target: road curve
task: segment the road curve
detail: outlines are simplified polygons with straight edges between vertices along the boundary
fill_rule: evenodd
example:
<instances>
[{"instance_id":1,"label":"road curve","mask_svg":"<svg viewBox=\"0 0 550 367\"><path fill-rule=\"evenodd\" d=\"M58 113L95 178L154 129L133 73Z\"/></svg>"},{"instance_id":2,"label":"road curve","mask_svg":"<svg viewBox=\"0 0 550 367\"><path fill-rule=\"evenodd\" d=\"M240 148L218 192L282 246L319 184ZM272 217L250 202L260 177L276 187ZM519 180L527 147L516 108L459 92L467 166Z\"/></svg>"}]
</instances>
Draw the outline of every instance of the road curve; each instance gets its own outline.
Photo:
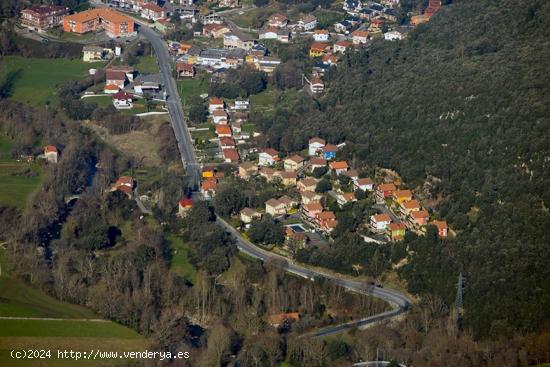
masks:
<instances>
[{"instance_id":1,"label":"road curve","mask_svg":"<svg viewBox=\"0 0 550 367\"><path fill-rule=\"evenodd\" d=\"M318 336L326 336L342 332L351 328L364 326L391 319L407 312L411 302L406 296L393 289L370 286L362 282L351 280L317 270L310 269L300 265L289 262L285 257L263 250L241 236L241 234L218 216L217 222L233 235L239 250L253 257L263 260L280 260L285 270L291 273L308 279L325 278L353 292L370 295L388 302L392 306L392 310L358 320L317 330L307 335ZM193 191L197 190L200 184L200 166L197 161L191 136L185 122L182 106L173 75L172 61L165 41L153 30L142 25L139 29L139 34L145 37L154 48L161 73L163 77L167 94L167 106L170 114L172 126L177 140L182 162L190 179Z\"/></svg>"},{"instance_id":2,"label":"road curve","mask_svg":"<svg viewBox=\"0 0 550 367\"><path fill-rule=\"evenodd\" d=\"M409 309L411 302L407 297L395 290L388 288L382 288L368 285L363 282L348 279L317 270L310 269L294 263L288 262L287 258L262 249L242 237L240 233L224 220L218 216L216 221L224 227L227 231L231 233L239 250L255 258L262 260L276 260L281 261L285 270L293 274L309 279L325 278L353 292L369 295L383 300L387 302L392 306L392 310L365 318L338 325L332 326L315 331L306 335L317 336L326 336L339 333L352 328L365 326L394 318L404 313Z\"/></svg>"},{"instance_id":3,"label":"road curve","mask_svg":"<svg viewBox=\"0 0 550 367\"><path fill-rule=\"evenodd\" d=\"M186 124L181 101L178 92L176 82L173 75L173 69L172 60L169 54L166 42L162 38L157 32L145 26L140 26L137 32L150 42L155 52L160 70L164 80L165 90L167 94L167 107L171 118L171 122L181 156L182 163L190 180L190 185L193 191L197 191L200 184L200 166L196 158L192 138Z\"/></svg>"}]
</instances>

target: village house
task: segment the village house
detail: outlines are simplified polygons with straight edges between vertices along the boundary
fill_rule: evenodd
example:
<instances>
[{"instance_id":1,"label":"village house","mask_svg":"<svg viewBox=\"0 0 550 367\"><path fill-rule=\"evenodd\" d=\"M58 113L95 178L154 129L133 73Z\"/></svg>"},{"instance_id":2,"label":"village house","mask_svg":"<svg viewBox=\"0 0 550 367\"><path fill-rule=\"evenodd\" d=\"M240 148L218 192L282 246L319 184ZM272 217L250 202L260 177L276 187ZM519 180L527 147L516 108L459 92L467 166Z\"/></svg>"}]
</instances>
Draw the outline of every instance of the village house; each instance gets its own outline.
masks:
<instances>
[{"instance_id":1,"label":"village house","mask_svg":"<svg viewBox=\"0 0 550 367\"><path fill-rule=\"evenodd\" d=\"M220 109L223 110L225 106L223 100L216 97L211 97L209 102L209 106L208 109L210 113L212 113L216 110Z\"/></svg>"},{"instance_id":2,"label":"village house","mask_svg":"<svg viewBox=\"0 0 550 367\"><path fill-rule=\"evenodd\" d=\"M236 135L236 138L241 138L245 139L246 137L247 136L241 135L242 131L241 121L232 121L231 124L231 129L234 135Z\"/></svg>"},{"instance_id":3,"label":"village house","mask_svg":"<svg viewBox=\"0 0 550 367\"><path fill-rule=\"evenodd\" d=\"M62 24L63 17L69 13L69 9L62 6L48 5L39 5L26 8L21 11L21 24L25 27L41 32L51 28L56 27Z\"/></svg>"},{"instance_id":4,"label":"village house","mask_svg":"<svg viewBox=\"0 0 550 367\"><path fill-rule=\"evenodd\" d=\"M256 164L252 162L245 162L241 164L240 163L238 170L239 177L243 179L248 179L258 173L258 168Z\"/></svg>"},{"instance_id":5,"label":"village house","mask_svg":"<svg viewBox=\"0 0 550 367\"><path fill-rule=\"evenodd\" d=\"M300 245L302 245L307 241L307 237L305 232L296 229L293 225L287 225L283 228L285 228L285 240L288 241L292 241L296 242Z\"/></svg>"},{"instance_id":6,"label":"village house","mask_svg":"<svg viewBox=\"0 0 550 367\"><path fill-rule=\"evenodd\" d=\"M374 189L374 183L372 179L368 178L358 178L358 179L354 181L354 186L356 189L360 189L364 191L373 191Z\"/></svg>"},{"instance_id":7,"label":"village house","mask_svg":"<svg viewBox=\"0 0 550 367\"><path fill-rule=\"evenodd\" d=\"M325 159L330 160L335 158L336 157L336 153L338 149L337 145L329 144L322 148L323 156Z\"/></svg>"},{"instance_id":8,"label":"village house","mask_svg":"<svg viewBox=\"0 0 550 367\"><path fill-rule=\"evenodd\" d=\"M250 224L255 218L259 219L262 217L261 213L260 213L254 209L250 208L246 207L248 208L243 208L240 212L240 218L242 222L246 224Z\"/></svg>"},{"instance_id":9,"label":"village house","mask_svg":"<svg viewBox=\"0 0 550 367\"><path fill-rule=\"evenodd\" d=\"M314 29L317 25L317 19L315 16L311 15L308 14L303 16L298 20L297 25L298 28L303 31L310 31Z\"/></svg>"},{"instance_id":10,"label":"village house","mask_svg":"<svg viewBox=\"0 0 550 367\"><path fill-rule=\"evenodd\" d=\"M343 175L349 177L351 181L355 182L359 177L357 176L359 175L357 170L355 169L349 169L349 170L343 173Z\"/></svg>"},{"instance_id":11,"label":"village house","mask_svg":"<svg viewBox=\"0 0 550 367\"><path fill-rule=\"evenodd\" d=\"M210 166L206 166L202 168L201 173L202 178L206 178L206 179L210 178L214 178L215 176L216 169L214 167Z\"/></svg>"},{"instance_id":12,"label":"village house","mask_svg":"<svg viewBox=\"0 0 550 367\"><path fill-rule=\"evenodd\" d=\"M288 20L285 15L281 14L274 14L269 17L267 21L269 26L280 28L285 28L288 24Z\"/></svg>"},{"instance_id":13,"label":"village house","mask_svg":"<svg viewBox=\"0 0 550 367\"><path fill-rule=\"evenodd\" d=\"M384 20L380 18L376 18L371 20L369 30L372 32L380 32L383 24L384 24Z\"/></svg>"},{"instance_id":14,"label":"village house","mask_svg":"<svg viewBox=\"0 0 550 367\"><path fill-rule=\"evenodd\" d=\"M112 190L113 191L120 191L124 193L127 197L131 199L133 196L133 191L135 184L133 178L129 176L122 176L117 179L117 180Z\"/></svg>"},{"instance_id":15,"label":"village house","mask_svg":"<svg viewBox=\"0 0 550 367\"><path fill-rule=\"evenodd\" d=\"M387 214L378 214L376 215L372 215L370 218L370 223L374 230L379 232L383 232L385 231L387 226L391 223L391 219L389 215Z\"/></svg>"},{"instance_id":16,"label":"village house","mask_svg":"<svg viewBox=\"0 0 550 367\"><path fill-rule=\"evenodd\" d=\"M338 41L340 42L336 42L333 47L333 52L336 53L340 52L341 53L345 53L348 48L352 47L353 44L349 41Z\"/></svg>"},{"instance_id":17,"label":"village house","mask_svg":"<svg viewBox=\"0 0 550 367\"><path fill-rule=\"evenodd\" d=\"M414 15L416 16L412 16L411 19L410 24L414 26L417 26L421 24L426 23L429 21L430 17L426 15Z\"/></svg>"},{"instance_id":18,"label":"village house","mask_svg":"<svg viewBox=\"0 0 550 367\"><path fill-rule=\"evenodd\" d=\"M225 149L222 151L225 163L238 163L240 156L239 158L239 154L237 150L233 148L228 148L230 149Z\"/></svg>"},{"instance_id":19,"label":"village house","mask_svg":"<svg viewBox=\"0 0 550 367\"><path fill-rule=\"evenodd\" d=\"M292 171L276 171L275 173L275 177L279 178L284 186L292 186L296 185L297 181L297 173Z\"/></svg>"},{"instance_id":20,"label":"village house","mask_svg":"<svg viewBox=\"0 0 550 367\"><path fill-rule=\"evenodd\" d=\"M204 36L215 38L215 39L222 38L225 34L230 32L231 30L229 27L224 24L217 24L213 23L215 24L208 24L203 26L202 32Z\"/></svg>"},{"instance_id":21,"label":"village house","mask_svg":"<svg viewBox=\"0 0 550 367\"><path fill-rule=\"evenodd\" d=\"M318 229L322 231L323 232L328 233L332 232L337 225L338 221L336 219L335 214L331 211L324 211L322 212L317 214L316 219L316 223L318 227Z\"/></svg>"},{"instance_id":22,"label":"village house","mask_svg":"<svg viewBox=\"0 0 550 367\"><path fill-rule=\"evenodd\" d=\"M103 59L104 52L104 48L98 46L88 45L83 47L83 61L86 62L91 62L102 61Z\"/></svg>"},{"instance_id":23,"label":"village house","mask_svg":"<svg viewBox=\"0 0 550 367\"><path fill-rule=\"evenodd\" d=\"M178 211L177 216L182 218L186 216L189 211L192 207L193 203L192 199L188 198L183 198L178 201Z\"/></svg>"},{"instance_id":24,"label":"village house","mask_svg":"<svg viewBox=\"0 0 550 367\"><path fill-rule=\"evenodd\" d=\"M278 200L286 206L287 210L289 210L298 205L298 202L295 200L286 195L282 195Z\"/></svg>"},{"instance_id":25,"label":"village house","mask_svg":"<svg viewBox=\"0 0 550 367\"><path fill-rule=\"evenodd\" d=\"M51 145L48 145L44 147L44 157L47 162L53 163L57 163L59 154L58 150L55 146Z\"/></svg>"},{"instance_id":26,"label":"village house","mask_svg":"<svg viewBox=\"0 0 550 367\"><path fill-rule=\"evenodd\" d=\"M124 89L124 87L126 83L126 73L123 71L108 69L106 72L106 81L105 86L113 86L113 85L117 87L117 93L119 89Z\"/></svg>"},{"instance_id":27,"label":"village house","mask_svg":"<svg viewBox=\"0 0 550 367\"><path fill-rule=\"evenodd\" d=\"M436 227L438 231L438 236L442 238L446 238L448 235L448 226L446 221L433 220L430 224L436 226Z\"/></svg>"},{"instance_id":28,"label":"village house","mask_svg":"<svg viewBox=\"0 0 550 367\"><path fill-rule=\"evenodd\" d=\"M211 179L204 180L201 184L200 192L204 199L209 200L213 199L215 196L217 190L218 184L216 179L214 178L209 178Z\"/></svg>"},{"instance_id":29,"label":"village house","mask_svg":"<svg viewBox=\"0 0 550 367\"><path fill-rule=\"evenodd\" d=\"M110 84L106 84L104 87L103 92L106 94L114 94L119 92L120 90L120 88L116 85Z\"/></svg>"},{"instance_id":30,"label":"village house","mask_svg":"<svg viewBox=\"0 0 550 367\"><path fill-rule=\"evenodd\" d=\"M408 200L401 203L400 209L402 216L409 216L411 212L421 210L421 208L420 203L416 200Z\"/></svg>"},{"instance_id":31,"label":"village house","mask_svg":"<svg viewBox=\"0 0 550 367\"><path fill-rule=\"evenodd\" d=\"M357 30L351 33L352 37L352 40L353 44L366 44L368 41L369 33L370 32L361 30Z\"/></svg>"},{"instance_id":32,"label":"village house","mask_svg":"<svg viewBox=\"0 0 550 367\"><path fill-rule=\"evenodd\" d=\"M223 42L224 48L229 49L237 48L245 50L249 50L253 47L256 42L254 38L247 34L239 32L240 33L232 32L224 34L223 38Z\"/></svg>"},{"instance_id":33,"label":"village house","mask_svg":"<svg viewBox=\"0 0 550 367\"><path fill-rule=\"evenodd\" d=\"M312 80L308 80L309 86L311 93L316 94L323 93L324 91L324 84L322 80L318 77L315 76L310 79Z\"/></svg>"},{"instance_id":34,"label":"village house","mask_svg":"<svg viewBox=\"0 0 550 367\"><path fill-rule=\"evenodd\" d=\"M336 173L338 175L339 175L347 171L349 167L346 161L334 161L329 164L330 169Z\"/></svg>"},{"instance_id":35,"label":"village house","mask_svg":"<svg viewBox=\"0 0 550 367\"><path fill-rule=\"evenodd\" d=\"M319 203L323 197L323 195L314 191L305 191L301 193L301 200L303 204L308 204L315 203L315 202Z\"/></svg>"},{"instance_id":36,"label":"village house","mask_svg":"<svg viewBox=\"0 0 550 367\"><path fill-rule=\"evenodd\" d=\"M336 32L342 33L346 33L347 32L352 28L352 24L348 21L347 20L343 20L334 24L334 28Z\"/></svg>"},{"instance_id":37,"label":"village house","mask_svg":"<svg viewBox=\"0 0 550 367\"><path fill-rule=\"evenodd\" d=\"M426 16L431 17L441 8L442 4L442 0L429 0L428 6L425 11L424 14Z\"/></svg>"},{"instance_id":38,"label":"village house","mask_svg":"<svg viewBox=\"0 0 550 367\"><path fill-rule=\"evenodd\" d=\"M228 117L227 113L223 110L219 109L215 110L214 110L211 114L214 124L227 124L228 122Z\"/></svg>"},{"instance_id":39,"label":"village house","mask_svg":"<svg viewBox=\"0 0 550 367\"><path fill-rule=\"evenodd\" d=\"M235 8L239 6L239 0L220 0L219 2L219 6L222 8Z\"/></svg>"},{"instance_id":40,"label":"village house","mask_svg":"<svg viewBox=\"0 0 550 367\"><path fill-rule=\"evenodd\" d=\"M396 186L392 183L384 183L386 184L382 184L378 185L376 190L375 195L377 202L383 202L386 198L390 198L392 194L396 189Z\"/></svg>"},{"instance_id":41,"label":"village house","mask_svg":"<svg viewBox=\"0 0 550 367\"><path fill-rule=\"evenodd\" d=\"M260 176L266 179L267 182L271 182L274 180L275 176L275 170L269 167L262 167L259 172L260 172Z\"/></svg>"},{"instance_id":42,"label":"village house","mask_svg":"<svg viewBox=\"0 0 550 367\"><path fill-rule=\"evenodd\" d=\"M357 200L354 193L352 192L338 192L336 195L337 204L341 207L350 202L356 202Z\"/></svg>"},{"instance_id":43,"label":"village house","mask_svg":"<svg viewBox=\"0 0 550 367\"><path fill-rule=\"evenodd\" d=\"M113 66L108 69L109 70L113 71L122 72L124 73L127 80L127 81L132 82L134 81L134 77L135 71L133 67L132 66L124 65L116 65L118 66Z\"/></svg>"},{"instance_id":44,"label":"village house","mask_svg":"<svg viewBox=\"0 0 550 367\"><path fill-rule=\"evenodd\" d=\"M394 29L385 33L384 34L384 39L387 40L391 41L396 40L401 40L405 39L412 28L410 27L406 27L400 26L402 27L397 27Z\"/></svg>"},{"instance_id":45,"label":"village house","mask_svg":"<svg viewBox=\"0 0 550 367\"><path fill-rule=\"evenodd\" d=\"M276 199L272 198L265 202L265 212L270 215L274 217L286 214L287 210L287 206L283 203Z\"/></svg>"},{"instance_id":46,"label":"village house","mask_svg":"<svg viewBox=\"0 0 550 367\"><path fill-rule=\"evenodd\" d=\"M398 241L403 240L406 231L406 227L404 223L400 222L401 223L390 223L387 227L387 234L391 241Z\"/></svg>"},{"instance_id":47,"label":"village house","mask_svg":"<svg viewBox=\"0 0 550 367\"><path fill-rule=\"evenodd\" d=\"M231 137L232 135L232 131L230 127L227 125L221 124L216 126L215 128L216 134L219 138L226 137Z\"/></svg>"},{"instance_id":48,"label":"village house","mask_svg":"<svg viewBox=\"0 0 550 367\"><path fill-rule=\"evenodd\" d=\"M325 29L316 29L313 33L313 37L314 41L319 42L327 42L329 39L329 31Z\"/></svg>"},{"instance_id":49,"label":"village house","mask_svg":"<svg viewBox=\"0 0 550 367\"><path fill-rule=\"evenodd\" d=\"M284 169L288 171L296 171L302 168L304 164L304 158L298 155L294 155L284 159Z\"/></svg>"},{"instance_id":50,"label":"village house","mask_svg":"<svg viewBox=\"0 0 550 367\"><path fill-rule=\"evenodd\" d=\"M309 160L308 165L310 171L314 171L317 168L321 168L326 167L327 163L327 160L323 158L319 157L313 157Z\"/></svg>"},{"instance_id":51,"label":"village house","mask_svg":"<svg viewBox=\"0 0 550 367\"><path fill-rule=\"evenodd\" d=\"M300 192L309 191L315 191L315 189L319 181L319 180L314 178L308 177L304 178L297 182L297 187Z\"/></svg>"},{"instance_id":52,"label":"village house","mask_svg":"<svg viewBox=\"0 0 550 367\"><path fill-rule=\"evenodd\" d=\"M230 137L223 137L219 138L219 145L221 150L230 149L235 149L236 147L236 145L234 139Z\"/></svg>"},{"instance_id":53,"label":"village house","mask_svg":"<svg viewBox=\"0 0 550 367\"><path fill-rule=\"evenodd\" d=\"M327 54L323 56L322 61L323 64L331 66L336 65L339 63L339 59L337 55L329 54Z\"/></svg>"},{"instance_id":54,"label":"village house","mask_svg":"<svg viewBox=\"0 0 550 367\"><path fill-rule=\"evenodd\" d=\"M153 20L155 21L161 19L166 18L166 13L165 9L159 6L155 3L148 3L144 4L141 8L141 17L147 19Z\"/></svg>"},{"instance_id":55,"label":"village house","mask_svg":"<svg viewBox=\"0 0 550 367\"><path fill-rule=\"evenodd\" d=\"M195 76L196 70L194 65L186 62L181 61L177 61L179 62L176 62L176 67L177 77L179 78L184 77L188 77L192 78Z\"/></svg>"},{"instance_id":56,"label":"village house","mask_svg":"<svg viewBox=\"0 0 550 367\"><path fill-rule=\"evenodd\" d=\"M265 72L269 74L272 73L281 62L281 59L271 56L253 56L248 59L247 63L252 64L257 70Z\"/></svg>"},{"instance_id":57,"label":"village house","mask_svg":"<svg viewBox=\"0 0 550 367\"><path fill-rule=\"evenodd\" d=\"M324 139L318 138L317 137L309 139L308 152L308 156L312 157L316 155L320 152L321 152L324 147L326 143Z\"/></svg>"},{"instance_id":58,"label":"village house","mask_svg":"<svg viewBox=\"0 0 550 367\"><path fill-rule=\"evenodd\" d=\"M318 57L323 56L327 47L326 43L317 42L313 42L310 47L309 52L309 56L312 57Z\"/></svg>"},{"instance_id":59,"label":"village house","mask_svg":"<svg viewBox=\"0 0 550 367\"><path fill-rule=\"evenodd\" d=\"M392 199L398 204L400 204L406 201L408 201L412 200L413 195L411 191L409 190L397 190L392 193Z\"/></svg>"},{"instance_id":60,"label":"village house","mask_svg":"<svg viewBox=\"0 0 550 367\"><path fill-rule=\"evenodd\" d=\"M133 108L133 99L132 95L129 94L124 92L120 92L113 94L112 99L113 97L113 104L116 109L129 109Z\"/></svg>"},{"instance_id":61,"label":"village house","mask_svg":"<svg viewBox=\"0 0 550 367\"><path fill-rule=\"evenodd\" d=\"M267 148L259 154L259 163L257 163L261 166L270 166L274 164L280 160L279 156L277 151L271 148Z\"/></svg>"},{"instance_id":62,"label":"village house","mask_svg":"<svg viewBox=\"0 0 550 367\"><path fill-rule=\"evenodd\" d=\"M412 211L409 216L409 220L412 226L420 227L423 226L427 224L429 219L429 215L428 211L424 210L420 210L416 211Z\"/></svg>"},{"instance_id":63,"label":"village house","mask_svg":"<svg viewBox=\"0 0 550 367\"><path fill-rule=\"evenodd\" d=\"M290 33L288 29L284 28L283 29L274 27L267 27L267 28L259 32L259 39L275 39L283 43L288 43L290 39Z\"/></svg>"},{"instance_id":64,"label":"village house","mask_svg":"<svg viewBox=\"0 0 550 367\"><path fill-rule=\"evenodd\" d=\"M268 316L267 320L270 325L275 328L277 328L282 325L286 323L290 323L300 320L299 313L295 312L290 312L292 313L284 313L273 315Z\"/></svg>"},{"instance_id":65,"label":"village house","mask_svg":"<svg viewBox=\"0 0 550 367\"><path fill-rule=\"evenodd\" d=\"M323 206L318 202L312 202L314 203L304 204L302 206L302 215L305 219L309 221L313 221L316 219L317 215L321 213L323 210Z\"/></svg>"}]
</instances>

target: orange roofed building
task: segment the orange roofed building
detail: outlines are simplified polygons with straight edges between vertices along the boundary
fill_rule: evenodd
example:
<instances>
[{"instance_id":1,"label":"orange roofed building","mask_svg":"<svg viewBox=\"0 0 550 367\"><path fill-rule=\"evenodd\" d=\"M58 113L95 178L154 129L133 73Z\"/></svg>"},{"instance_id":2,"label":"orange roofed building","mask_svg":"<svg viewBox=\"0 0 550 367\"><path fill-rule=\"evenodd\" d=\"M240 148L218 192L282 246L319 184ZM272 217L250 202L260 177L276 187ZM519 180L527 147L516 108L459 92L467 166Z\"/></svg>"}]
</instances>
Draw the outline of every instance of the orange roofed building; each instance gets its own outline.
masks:
<instances>
[{"instance_id":1,"label":"orange roofed building","mask_svg":"<svg viewBox=\"0 0 550 367\"><path fill-rule=\"evenodd\" d=\"M63 22L63 27L64 31L73 33L82 34L103 29L111 37L125 36L134 34L134 20L114 10L101 8L103 9L92 9L64 17Z\"/></svg>"}]
</instances>

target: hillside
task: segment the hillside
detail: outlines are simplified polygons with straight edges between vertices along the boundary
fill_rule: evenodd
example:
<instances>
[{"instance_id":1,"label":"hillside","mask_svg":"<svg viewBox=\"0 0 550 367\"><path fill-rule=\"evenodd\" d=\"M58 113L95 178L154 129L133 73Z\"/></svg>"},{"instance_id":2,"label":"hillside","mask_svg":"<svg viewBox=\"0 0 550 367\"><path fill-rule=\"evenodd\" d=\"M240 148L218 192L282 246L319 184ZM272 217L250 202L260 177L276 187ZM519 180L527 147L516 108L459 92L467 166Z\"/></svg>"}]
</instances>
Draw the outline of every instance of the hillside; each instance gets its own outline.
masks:
<instances>
[{"instance_id":1,"label":"hillside","mask_svg":"<svg viewBox=\"0 0 550 367\"><path fill-rule=\"evenodd\" d=\"M541 0L515 1L460 1L445 7L426 25L420 26L403 42L375 42L368 51L347 56L341 66L329 75L329 93L317 103L300 100L293 111L281 111L276 118L262 122L268 145L287 151L302 149L309 137L318 134L332 142L347 141L344 156L354 162L395 169L412 188L423 195L437 199L439 204L434 208L458 233L457 238L443 242L433 239L408 237L404 243L417 253L401 271L412 292L439 294L450 307L454 301L458 273L463 272L466 278L465 301L465 320L480 335L507 334L514 330L537 330L550 319L550 273L544 259L550 258L550 236L547 229L550 225L550 179L548 161L550 142L550 31L547 26L550 15L550 3ZM428 178L433 184L426 192L424 184Z\"/></svg>"}]
</instances>

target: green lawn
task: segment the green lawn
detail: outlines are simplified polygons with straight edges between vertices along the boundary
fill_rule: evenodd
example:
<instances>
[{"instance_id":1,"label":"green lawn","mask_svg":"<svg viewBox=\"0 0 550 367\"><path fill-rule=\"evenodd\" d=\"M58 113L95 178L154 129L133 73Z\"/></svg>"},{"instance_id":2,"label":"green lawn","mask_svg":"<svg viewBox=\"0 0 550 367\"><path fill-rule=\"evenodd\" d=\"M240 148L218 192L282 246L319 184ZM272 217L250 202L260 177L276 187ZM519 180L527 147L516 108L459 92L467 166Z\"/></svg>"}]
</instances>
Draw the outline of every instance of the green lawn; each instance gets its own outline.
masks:
<instances>
[{"instance_id":1,"label":"green lawn","mask_svg":"<svg viewBox=\"0 0 550 367\"><path fill-rule=\"evenodd\" d=\"M198 96L208 92L208 82L205 77L197 77L195 78L181 79L177 81L178 92L179 92L183 102L185 103L185 99L191 96Z\"/></svg>"},{"instance_id":2,"label":"green lawn","mask_svg":"<svg viewBox=\"0 0 550 367\"><path fill-rule=\"evenodd\" d=\"M44 293L27 285L11 276L3 259L5 250L0 249L0 264L2 271L0 278L0 317L56 318L64 320L46 320L0 319L0 366L36 366L36 360L18 360L10 358L10 351L14 349L20 350L25 348L44 349L52 349L52 359L41 360L41 366L97 366L99 361L78 361L57 359L56 349L62 350L87 351L94 349L99 349L103 351L136 351L145 349L147 345L147 340L133 330L110 321L87 321L81 319L94 319L98 318L93 312L83 307L59 301ZM101 361L101 365L116 365L126 362L122 359Z\"/></svg>"},{"instance_id":3,"label":"green lawn","mask_svg":"<svg viewBox=\"0 0 550 367\"><path fill-rule=\"evenodd\" d=\"M4 136L0 136L0 205L22 207L24 207L28 197L32 192L38 188L41 182L41 169L36 163L18 162L12 159L9 154L12 144L10 140Z\"/></svg>"},{"instance_id":4,"label":"green lawn","mask_svg":"<svg viewBox=\"0 0 550 367\"><path fill-rule=\"evenodd\" d=\"M189 261L188 256L189 249L187 244L185 244L181 238L175 235L167 235L167 239L173 252L172 253L173 257L172 258L171 267L175 272L177 274L193 283L195 282L196 276L196 270L193 266Z\"/></svg>"},{"instance_id":5,"label":"green lawn","mask_svg":"<svg viewBox=\"0 0 550 367\"><path fill-rule=\"evenodd\" d=\"M13 91L12 98L18 101L37 106L50 102L55 101L57 87L68 80L75 80L82 79L86 76L89 69L103 64L101 63L85 63L81 60L57 59L48 59L26 58L18 56L5 56L0 59L0 77L4 77L9 72L18 72Z\"/></svg>"},{"instance_id":6,"label":"green lawn","mask_svg":"<svg viewBox=\"0 0 550 367\"><path fill-rule=\"evenodd\" d=\"M96 103L98 107L107 107L113 104L113 100L111 96L94 96L92 97L88 97L83 99L83 101L90 103Z\"/></svg>"},{"instance_id":7,"label":"green lawn","mask_svg":"<svg viewBox=\"0 0 550 367\"><path fill-rule=\"evenodd\" d=\"M159 69L158 65L154 56L141 56L143 57L139 57L138 62L135 66L135 69L140 73L147 74L151 74L158 73Z\"/></svg>"}]
</instances>

